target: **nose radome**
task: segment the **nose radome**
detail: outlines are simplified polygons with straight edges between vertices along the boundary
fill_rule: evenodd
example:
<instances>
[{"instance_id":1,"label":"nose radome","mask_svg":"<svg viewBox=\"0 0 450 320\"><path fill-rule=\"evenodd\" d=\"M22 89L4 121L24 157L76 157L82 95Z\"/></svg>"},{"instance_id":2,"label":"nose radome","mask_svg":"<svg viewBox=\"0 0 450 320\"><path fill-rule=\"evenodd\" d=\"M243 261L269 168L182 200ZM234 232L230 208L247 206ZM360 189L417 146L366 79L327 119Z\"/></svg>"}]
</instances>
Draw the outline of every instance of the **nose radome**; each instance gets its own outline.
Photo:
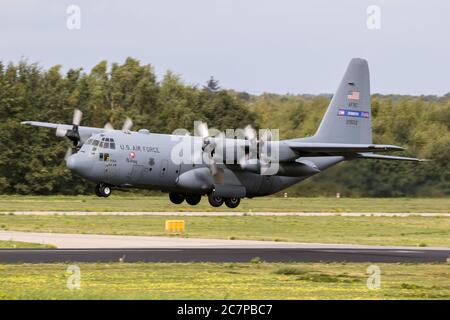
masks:
<instances>
[{"instance_id":1,"label":"nose radome","mask_svg":"<svg viewBox=\"0 0 450 320\"><path fill-rule=\"evenodd\" d=\"M75 170L76 164L76 162L75 155L71 155L66 161L66 166L71 170Z\"/></svg>"},{"instance_id":2,"label":"nose radome","mask_svg":"<svg viewBox=\"0 0 450 320\"><path fill-rule=\"evenodd\" d=\"M89 175L89 173L92 167L92 162L86 157L81 156L83 155L78 154L74 154L69 157L66 162L66 166L71 170L74 171L83 176Z\"/></svg>"}]
</instances>

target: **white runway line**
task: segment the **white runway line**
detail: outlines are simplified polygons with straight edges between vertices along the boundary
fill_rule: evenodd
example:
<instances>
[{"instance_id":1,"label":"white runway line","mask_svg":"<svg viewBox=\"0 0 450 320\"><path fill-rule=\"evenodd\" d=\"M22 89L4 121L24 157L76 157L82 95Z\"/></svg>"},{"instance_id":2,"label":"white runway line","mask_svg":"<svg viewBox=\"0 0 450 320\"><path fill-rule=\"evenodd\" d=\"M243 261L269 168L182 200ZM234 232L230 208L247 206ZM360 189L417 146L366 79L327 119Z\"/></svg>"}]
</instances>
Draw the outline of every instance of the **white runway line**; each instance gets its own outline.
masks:
<instances>
[{"instance_id":1,"label":"white runway line","mask_svg":"<svg viewBox=\"0 0 450 320\"><path fill-rule=\"evenodd\" d=\"M39 233L32 232L0 231L0 240L7 240L28 242L54 245L58 248L62 248L67 249L72 248L85 249L92 248L107 249L160 248L164 249L177 248L252 248L275 248L320 249L326 248L333 249L382 249L403 250L416 249L417 251L434 250L450 250L450 248L438 247L429 247L423 248L400 246L378 246L338 244L302 243L246 240L205 239L195 238L167 237L137 236L106 235L84 234Z\"/></svg>"},{"instance_id":2,"label":"white runway line","mask_svg":"<svg viewBox=\"0 0 450 320\"><path fill-rule=\"evenodd\" d=\"M7 215L12 213L15 215L74 215L81 216L102 215L133 216L138 215L161 216L306 216L304 217L311 216L342 216L355 217L364 216L371 217L369 216L380 217L407 217L411 216L430 217L450 217L450 213L389 213L377 212L373 213L369 212L358 212L354 213L346 212L188 212L190 211L182 212L101 212L79 211L3 211L5 212L0 212L0 214Z\"/></svg>"}]
</instances>

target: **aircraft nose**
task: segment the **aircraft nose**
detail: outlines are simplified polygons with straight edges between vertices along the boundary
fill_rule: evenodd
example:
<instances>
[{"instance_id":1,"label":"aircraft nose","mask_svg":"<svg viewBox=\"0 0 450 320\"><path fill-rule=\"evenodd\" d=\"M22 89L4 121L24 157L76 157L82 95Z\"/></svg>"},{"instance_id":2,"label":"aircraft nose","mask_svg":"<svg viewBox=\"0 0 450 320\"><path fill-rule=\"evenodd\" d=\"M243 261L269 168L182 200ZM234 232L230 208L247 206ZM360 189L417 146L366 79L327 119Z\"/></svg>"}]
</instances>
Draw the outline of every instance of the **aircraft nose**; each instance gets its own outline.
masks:
<instances>
[{"instance_id":1,"label":"aircraft nose","mask_svg":"<svg viewBox=\"0 0 450 320\"><path fill-rule=\"evenodd\" d=\"M89 175L89 173L92 167L92 162L88 159L85 157L81 156L78 154L74 154L69 157L66 162L66 166L71 170L74 171L83 176L85 176Z\"/></svg>"}]
</instances>

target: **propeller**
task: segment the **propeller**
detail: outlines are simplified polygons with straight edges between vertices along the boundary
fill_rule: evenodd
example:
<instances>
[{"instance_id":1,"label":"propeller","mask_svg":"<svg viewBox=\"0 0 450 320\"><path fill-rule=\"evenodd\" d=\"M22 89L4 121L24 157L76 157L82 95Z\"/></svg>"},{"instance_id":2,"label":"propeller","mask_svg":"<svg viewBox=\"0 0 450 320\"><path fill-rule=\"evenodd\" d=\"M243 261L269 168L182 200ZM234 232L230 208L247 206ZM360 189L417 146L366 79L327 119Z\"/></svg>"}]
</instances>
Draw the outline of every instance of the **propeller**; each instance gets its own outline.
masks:
<instances>
[{"instance_id":1,"label":"propeller","mask_svg":"<svg viewBox=\"0 0 450 320\"><path fill-rule=\"evenodd\" d=\"M72 148L70 147L69 146L64 157L64 159L67 163L68 158L72 155Z\"/></svg>"},{"instance_id":2,"label":"propeller","mask_svg":"<svg viewBox=\"0 0 450 320\"><path fill-rule=\"evenodd\" d=\"M77 147L80 140L80 136L78 130L79 124L80 126L82 116L82 112L78 109L75 109L74 111L72 125L72 129L67 129L62 126L57 126L55 134L59 137L66 137L70 140L71 140L75 148L76 147Z\"/></svg>"},{"instance_id":3,"label":"propeller","mask_svg":"<svg viewBox=\"0 0 450 320\"><path fill-rule=\"evenodd\" d=\"M241 148L243 156L238 160L238 162L242 169L246 168L249 163L249 160L256 160L251 162L254 162L258 160L254 159L258 157L250 157L253 156L257 156L257 135L256 131L251 125L247 125L244 129L244 136L249 142L248 148L248 152L246 152L246 148L247 146L245 143Z\"/></svg>"},{"instance_id":4,"label":"propeller","mask_svg":"<svg viewBox=\"0 0 450 320\"><path fill-rule=\"evenodd\" d=\"M122 127L122 131L129 131L133 125L133 120L132 120L128 117L126 117L124 122L123 123ZM103 127L104 130L105 128L105 131L113 131L114 129L113 124L112 126L111 122L107 122Z\"/></svg>"},{"instance_id":5,"label":"propeller","mask_svg":"<svg viewBox=\"0 0 450 320\"><path fill-rule=\"evenodd\" d=\"M104 129L107 131L113 131L114 129L111 123L109 122L108 122L104 125Z\"/></svg>"},{"instance_id":6,"label":"propeller","mask_svg":"<svg viewBox=\"0 0 450 320\"><path fill-rule=\"evenodd\" d=\"M214 157L215 152L217 145L216 141L211 136L207 124L204 122L195 122L195 133L202 138L202 144L201 149L194 151L193 159L195 163L202 163L204 159L204 155L206 155L208 160L206 161L209 167L212 176L217 183L223 183L224 177L224 170L218 167ZM223 134L221 132L215 139L223 139Z\"/></svg>"},{"instance_id":7,"label":"propeller","mask_svg":"<svg viewBox=\"0 0 450 320\"><path fill-rule=\"evenodd\" d=\"M271 162L271 160L269 156L271 153L271 146L270 142L272 141L272 132L269 130L264 130L262 133L260 141L260 154L259 158L260 166L260 170L263 174L270 166Z\"/></svg>"},{"instance_id":8,"label":"propeller","mask_svg":"<svg viewBox=\"0 0 450 320\"><path fill-rule=\"evenodd\" d=\"M127 117L124 122L122 127L122 131L129 131L133 125L133 121L128 117ZM113 131L114 129L113 125L109 122L107 122L104 126L104 130L107 131Z\"/></svg>"},{"instance_id":9,"label":"propeller","mask_svg":"<svg viewBox=\"0 0 450 320\"><path fill-rule=\"evenodd\" d=\"M127 117L124 122L122 127L122 131L129 131L133 125L133 124L132 120L128 117Z\"/></svg>"},{"instance_id":10,"label":"propeller","mask_svg":"<svg viewBox=\"0 0 450 320\"><path fill-rule=\"evenodd\" d=\"M249 125L244 128L244 133L245 137L249 142L249 148L246 153L246 149L247 145L241 146L244 155L237 161L243 170L248 170L257 173L263 173L267 171L271 164L271 142L273 137L271 130L265 130L262 132L259 140L257 140L256 130Z\"/></svg>"}]
</instances>

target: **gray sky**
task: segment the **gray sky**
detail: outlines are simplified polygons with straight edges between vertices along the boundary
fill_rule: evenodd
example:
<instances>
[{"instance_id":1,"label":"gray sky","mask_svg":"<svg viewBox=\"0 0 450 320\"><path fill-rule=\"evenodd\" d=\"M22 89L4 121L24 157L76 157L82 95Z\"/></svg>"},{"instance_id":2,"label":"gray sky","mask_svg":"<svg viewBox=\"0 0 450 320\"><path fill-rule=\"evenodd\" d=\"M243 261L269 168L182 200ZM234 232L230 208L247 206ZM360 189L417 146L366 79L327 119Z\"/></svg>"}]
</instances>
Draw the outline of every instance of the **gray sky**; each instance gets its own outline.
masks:
<instances>
[{"instance_id":1,"label":"gray sky","mask_svg":"<svg viewBox=\"0 0 450 320\"><path fill-rule=\"evenodd\" d=\"M63 0L2 0L0 4L0 60L16 62L25 57L46 67L61 63L65 70L72 67L90 68L102 59L112 62L122 62L128 55L137 58L143 62L152 64L160 77L169 69L181 75L188 84L203 84L212 74L219 80L222 87L257 93L265 92L286 93L333 93L351 57L362 57L368 59L371 70L372 92L411 94L443 94L450 91L450 0L411 1L405 0L314 0L309 1L291 0L156 0L139 1L97 0L93 1ZM69 15L66 10L73 3L81 8L81 30L70 30L65 26ZM381 30L369 30L366 23L369 16L366 12L368 5L377 5L381 10Z\"/></svg>"}]
</instances>

